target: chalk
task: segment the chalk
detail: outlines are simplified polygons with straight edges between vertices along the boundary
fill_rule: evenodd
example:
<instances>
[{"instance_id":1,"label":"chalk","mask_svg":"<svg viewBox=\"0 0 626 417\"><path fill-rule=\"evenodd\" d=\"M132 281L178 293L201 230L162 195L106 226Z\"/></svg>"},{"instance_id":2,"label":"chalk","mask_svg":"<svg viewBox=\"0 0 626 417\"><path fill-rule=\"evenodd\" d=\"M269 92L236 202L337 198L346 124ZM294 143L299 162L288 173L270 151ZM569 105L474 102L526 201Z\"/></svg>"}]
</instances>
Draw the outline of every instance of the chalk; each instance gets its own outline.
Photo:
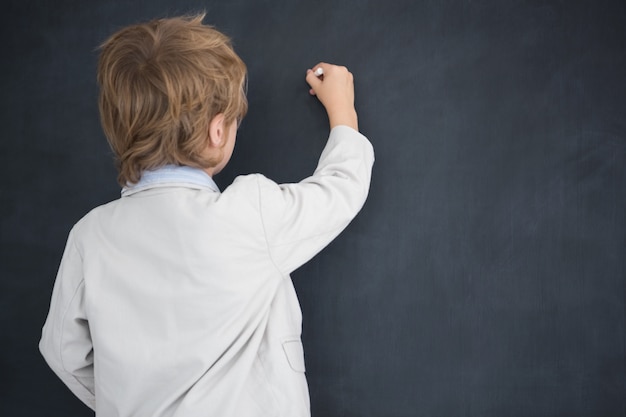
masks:
<instances>
[{"instance_id":1,"label":"chalk","mask_svg":"<svg viewBox=\"0 0 626 417\"><path fill-rule=\"evenodd\" d=\"M324 73L323 68L319 67L315 70L315 75L318 77L322 76Z\"/></svg>"}]
</instances>

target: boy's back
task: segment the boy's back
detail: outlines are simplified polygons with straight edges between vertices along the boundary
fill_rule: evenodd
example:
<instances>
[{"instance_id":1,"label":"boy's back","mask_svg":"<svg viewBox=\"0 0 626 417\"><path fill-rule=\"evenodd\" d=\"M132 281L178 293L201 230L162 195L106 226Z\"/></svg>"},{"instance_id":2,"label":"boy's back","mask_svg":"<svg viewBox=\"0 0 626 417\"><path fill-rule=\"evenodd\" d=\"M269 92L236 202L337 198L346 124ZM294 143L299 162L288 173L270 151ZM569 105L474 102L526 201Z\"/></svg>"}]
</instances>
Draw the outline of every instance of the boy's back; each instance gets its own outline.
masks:
<instances>
[{"instance_id":1,"label":"boy's back","mask_svg":"<svg viewBox=\"0 0 626 417\"><path fill-rule=\"evenodd\" d=\"M202 169L168 164L142 171L139 181L125 186L120 199L95 209L78 222L70 234L56 282L49 314L39 347L52 368L79 398L96 410L99 416L309 416L309 404L301 340L301 313L289 274L326 246L358 212L367 196L373 155L370 143L352 127L332 123L332 117L343 117L330 112L332 132L314 175L299 183L280 186L260 175L241 176L221 194L209 175Z\"/></svg>"}]
</instances>

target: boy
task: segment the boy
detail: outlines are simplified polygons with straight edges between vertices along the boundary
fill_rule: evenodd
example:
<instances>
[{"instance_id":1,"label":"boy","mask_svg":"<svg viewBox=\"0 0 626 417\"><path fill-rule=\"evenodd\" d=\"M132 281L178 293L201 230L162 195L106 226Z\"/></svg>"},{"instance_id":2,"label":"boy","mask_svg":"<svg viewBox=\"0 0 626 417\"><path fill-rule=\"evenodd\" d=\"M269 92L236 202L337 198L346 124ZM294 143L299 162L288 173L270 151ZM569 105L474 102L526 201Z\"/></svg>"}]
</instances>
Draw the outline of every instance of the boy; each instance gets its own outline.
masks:
<instances>
[{"instance_id":1,"label":"boy","mask_svg":"<svg viewBox=\"0 0 626 417\"><path fill-rule=\"evenodd\" d=\"M339 234L359 211L367 196L373 159L372 145L358 132L352 76L345 68L322 63L323 79L308 69L305 81L327 110L331 133L314 175L297 184L279 185L258 174L239 177L221 194L212 179L228 162L233 151L237 127L248 107L244 92L246 68L224 35L202 23L203 16L159 20L122 29L103 44L98 69L102 126L116 157L122 198L90 211L71 230L53 291L49 315L43 329L40 349L47 362L73 393L101 416L205 416L309 416L310 412L301 340L301 312L289 274L306 262Z\"/></svg>"}]
</instances>

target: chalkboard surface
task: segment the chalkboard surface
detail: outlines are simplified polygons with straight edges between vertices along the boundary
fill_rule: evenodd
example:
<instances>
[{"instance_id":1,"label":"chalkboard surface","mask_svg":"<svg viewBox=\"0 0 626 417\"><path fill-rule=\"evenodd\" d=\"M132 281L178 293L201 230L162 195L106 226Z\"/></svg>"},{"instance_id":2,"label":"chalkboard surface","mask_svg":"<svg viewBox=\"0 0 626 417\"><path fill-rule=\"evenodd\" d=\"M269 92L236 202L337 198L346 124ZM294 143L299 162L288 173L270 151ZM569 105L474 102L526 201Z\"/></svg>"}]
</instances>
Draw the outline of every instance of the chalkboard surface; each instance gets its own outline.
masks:
<instances>
[{"instance_id":1,"label":"chalkboard surface","mask_svg":"<svg viewBox=\"0 0 626 417\"><path fill-rule=\"evenodd\" d=\"M236 49L248 65L250 111L239 132L235 157L216 182L224 189L236 175L259 171L279 182L296 182L312 173L329 130L322 106L308 94L304 71L321 60L346 65L354 74L361 131L373 141L377 156L369 199L361 213L337 240L293 276L304 314L304 340L313 416L413 417L418 416L626 416L626 3L622 1L258 1L21 1L4 1L1 50L2 137L0 141L0 335L0 416L87 416L92 414L57 380L38 354L37 346L57 268L69 229L88 209L119 197L111 155L99 126L95 74L98 45L117 28L143 20L205 10L209 21L233 38Z\"/></svg>"}]
</instances>

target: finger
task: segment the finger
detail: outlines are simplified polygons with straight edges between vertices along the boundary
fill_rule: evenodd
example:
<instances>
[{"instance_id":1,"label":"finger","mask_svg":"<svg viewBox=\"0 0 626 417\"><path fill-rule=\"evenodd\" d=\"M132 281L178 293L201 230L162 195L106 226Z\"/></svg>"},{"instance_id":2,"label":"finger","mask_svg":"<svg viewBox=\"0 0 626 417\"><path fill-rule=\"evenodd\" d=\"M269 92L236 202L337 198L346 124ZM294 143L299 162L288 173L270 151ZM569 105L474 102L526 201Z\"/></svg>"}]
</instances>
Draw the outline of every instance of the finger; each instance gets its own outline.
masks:
<instances>
[{"instance_id":1,"label":"finger","mask_svg":"<svg viewBox=\"0 0 626 417\"><path fill-rule=\"evenodd\" d=\"M309 69L310 70L307 70L306 80L307 82L310 86L312 90L314 90L321 85L322 82L319 77L315 74L313 70Z\"/></svg>"},{"instance_id":2,"label":"finger","mask_svg":"<svg viewBox=\"0 0 626 417\"><path fill-rule=\"evenodd\" d=\"M312 67L312 70L315 75L322 80L324 79L324 75L329 73L332 69L332 65L324 62L319 62L319 63Z\"/></svg>"},{"instance_id":3,"label":"finger","mask_svg":"<svg viewBox=\"0 0 626 417\"><path fill-rule=\"evenodd\" d=\"M324 62L319 62L314 66L312 67L313 71L315 71L319 68L323 68L321 69L325 72L329 69L330 65Z\"/></svg>"}]
</instances>

